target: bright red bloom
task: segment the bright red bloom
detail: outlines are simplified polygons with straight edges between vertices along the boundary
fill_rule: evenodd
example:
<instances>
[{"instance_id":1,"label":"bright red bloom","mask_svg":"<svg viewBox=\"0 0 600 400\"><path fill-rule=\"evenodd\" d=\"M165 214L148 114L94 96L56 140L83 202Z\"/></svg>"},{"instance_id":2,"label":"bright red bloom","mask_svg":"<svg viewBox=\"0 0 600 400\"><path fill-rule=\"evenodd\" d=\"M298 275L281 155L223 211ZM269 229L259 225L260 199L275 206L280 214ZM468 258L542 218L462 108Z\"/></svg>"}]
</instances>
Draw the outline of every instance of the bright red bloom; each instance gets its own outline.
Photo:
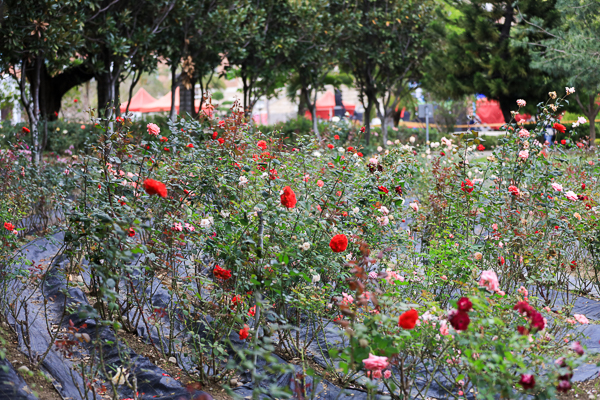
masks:
<instances>
[{"instance_id":1,"label":"bright red bloom","mask_svg":"<svg viewBox=\"0 0 600 400\"><path fill-rule=\"evenodd\" d=\"M326 146L330 149L333 149L334 147L334 145L333 144L329 144Z\"/></svg>"},{"instance_id":2,"label":"bright red bloom","mask_svg":"<svg viewBox=\"0 0 600 400\"><path fill-rule=\"evenodd\" d=\"M158 195L164 198L168 197L167 196L167 191L166 186L164 183L151 179L146 179L144 182L144 188L147 194L152 195Z\"/></svg>"},{"instance_id":3,"label":"bright red bloom","mask_svg":"<svg viewBox=\"0 0 600 400\"><path fill-rule=\"evenodd\" d=\"M519 190L516 186L512 185L511 184L508 188L509 192L513 195L515 196L519 196L520 195L520 191Z\"/></svg>"},{"instance_id":4,"label":"bright red bloom","mask_svg":"<svg viewBox=\"0 0 600 400\"><path fill-rule=\"evenodd\" d=\"M77 103L78 101L78 99L74 99L74 103Z\"/></svg>"},{"instance_id":5,"label":"bright red bloom","mask_svg":"<svg viewBox=\"0 0 600 400\"><path fill-rule=\"evenodd\" d=\"M254 317L256 312L256 305L252 307L251 307L248 312L248 316L250 316Z\"/></svg>"},{"instance_id":6,"label":"bright red bloom","mask_svg":"<svg viewBox=\"0 0 600 400\"><path fill-rule=\"evenodd\" d=\"M478 151L483 151L485 150L485 146L481 144L479 144L477 148Z\"/></svg>"},{"instance_id":7,"label":"bright red bloom","mask_svg":"<svg viewBox=\"0 0 600 400\"><path fill-rule=\"evenodd\" d=\"M250 330L249 326L245 324L243 329L240 330L239 333L240 340L245 340L249 335L249 330Z\"/></svg>"},{"instance_id":8,"label":"bright red bloom","mask_svg":"<svg viewBox=\"0 0 600 400\"><path fill-rule=\"evenodd\" d=\"M389 191L385 186L378 186L379 191L386 193L386 194L390 192Z\"/></svg>"},{"instance_id":9,"label":"bright red bloom","mask_svg":"<svg viewBox=\"0 0 600 400\"><path fill-rule=\"evenodd\" d=\"M4 224L4 228L8 230L8 231L12 231L16 228L15 227L12 223L7 223L9 222L5 223Z\"/></svg>"},{"instance_id":10,"label":"bright red bloom","mask_svg":"<svg viewBox=\"0 0 600 400\"><path fill-rule=\"evenodd\" d=\"M564 145L566 145L566 140L562 139L564 140L561 140L561 144Z\"/></svg>"},{"instance_id":11,"label":"bright red bloom","mask_svg":"<svg viewBox=\"0 0 600 400\"><path fill-rule=\"evenodd\" d=\"M399 317L398 326L404 329L409 330L413 330L416 325L419 316L417 311L413 309L410 310L405 312Z\"/></svg>"},{"instance_id":12,"label":"bright red bloom","mask_svg":"<svg viewBox=\"0 0 600 400\"><path fill-rule=\"evenodd\" d=\"M401 186L397 186L395 189L395 190L398 195L402 195L403 191Z\"/></svg>"},{"instance_id":13,"label":"bright red bloom","mask_svg":"<svg viewBox=\"0 0 600 400\"><path fill-rule=\"evenodd\" d=\"M472 302L466 297L462 297L458 300L457 305L459 311L468 312L472 309Z\"/></svg>"},{"instance_id":14,"label":"bright red bloom","mask_svg":"<svg viewBox=\"0 0 600 400\"><path fill-rule=\"evenodd\" d=\"M339 135L334 135L334 139L339 140Z\"/></svg>"},{"instance_id":15,"label":"bright red bloom","mask_svg":"<svg viewBox=\"0 0 600 400\"><path fill-rule=\"evenodd\" d=\"M470 319L468 314L467 313L462 311L458 311L451 316L450 321L451 325L458 331L463 331L467 330L470 323Z\"/></svg>"},{"instance_id":16,"label":"bright red bloom","mask_svg":"<svg viewBox=\"0 0 600 400\"><path fill-rule=\"evenodd\" d=\"M348 245L348 238L343 234L339 234L334 236L331 240L329 245L333 252L337 253L342 252L346 250Z\"/></svg>"},{"instance_id":17,"label":"bright red bloom","mask_svg":"<svg viewBox=\"0 0 600 400\"><path fill-rule=\"evenodd\" d=\"M360 133L364 133L366 129L364 126L362 127L361 127L360 131L362 132Z\"/></svg>"},{"instance_id":18,"label":"bright red bloom","mask_svg":"<svg viewBox=\"0 0 600 400\"><path fill-rule=\"evenodd\" d=\"M242 297L239 295L237 295L232 298L232 308L238 305L238 303L242 303Z\"/></svg>"},{"instance_id":19,"label":"bright red bloom","mask_svg":"<svg viewBox=\"0 0 600 400\"><path fill-rule=\"evenodd\" d=\"M22 126L22 132L25 133L30 133L30 130L28 128L24 126L23 128Z\"/></svg>"},{"instance_id":20,"label":"bright red bloom","mask_svg":"<svg viewBox=\"0 0 600 400\"><path fill-rule=\"evenodd\" d=\"M225 140L224 138L219 138L218 141L220 144L223 144Z\"/></svg>"},{"instance_id":21,"label":"bright red bloom","mask_svg":"<svg viewBox=\"0 0 600 400\"><path fill-rule=\"evenodd\" d=\"M535 387L535 380L534 375L526 374L522 374L519 383L524 389L531 389Z\"/></svg>"},{"instance_id":22,"label":"bright red bloom","mask_svg":"<svg viewBox=\"0 0 600 400\"><path fill-rule=\"evenodd\" d=\"M218 132L216 131L214 131L212 135L212 139L215 140L217 137L218 136Z\"/></svg>"},{"instance_id":23,"label":"bright red bloom","mask_svg":"<svg viewBox=\"0 0 600 400\"><path fill-rule=\"evenodd\" d=\"M128 236L131 237L135 236L136 233L134 229L133 228L129 228L128 232Z\"/></svg>"},{"instance_id":24,"label":"bright red bloom","mask_svg":"<svg viewBox=\"0 0 600 400\"><path fill-rule=\"evenodd\" d=\"M465 181L461 182L461 190L467 193L471 193L473 191L474 187L474 185L472 181L471 180L467 178Z\"/></svg>"},{"instance_id":25,"label":"bright red bloom","mask_svg":"<svg viewBox=\"0 0 600 400\"><path fill-rule=\"evenodd\" d=\"M215 265L215 267L213 271L213 274L215 277L224 281L228 280L232 275L230 270L227 270L223 268L218 265Z\"/></svg>"},{"instance_id":26,"label":"bright red bloom","mask_svg":"<svg viewBox=\"0 0 600 400\"><path fill-rule=\"evenodd\" d=\"M266 150L267 149L267 145L266 141L262 140L260 140L259 142L258 140L257 146L263 150Z\"/></svg>"},{"instance_id":27,"label":"bright red bloom","mask_svg":"<svg viewBox=\"0 0 600 400\"><path fill-rule=\"evenodd\" d=\"M554 123L553 126L553 128L562 133L565 133L566 131L566 127L563 125L559 123Z\"/></svg>"},{"instance_id":28,"label":"bright red bloom","mask_svg":"<svg viewBox=\"0 0 600 400\"><path fill-rule=\"evenodd\" d=\"M168 138L163 136L158 139L162 142L167 142L168 140Z\"/></svg>"},{"instance_id":29,"label":"bright red bloom","mask_svg":"<svg viewBox=\"0 0 600 400\"><path fill-rule=\"evenodd\" d=\"M194 147L192 143L189 143L189 145L188 143L186 147L190 148L194 148Z\"/></svg>"},{"instance_id":30,"label":"bright red bloom","mask_svg":"<svg viewBox=\"0 0 600 400\"><path fill-rule=\"evenodd\" d=\"M583 191L586 187L585 182L584 184L583 182L581 186L581 187Z\"/></svg>"},{"instance_id":31,"label":"bright red bloom","mask_svg":"<svg viewBox=\"0 0 600 400\"><path fill-rule=\"evenodd\" d=\"M283 190L283 194L281 196L281 204L287 208L290 209L294 208L297 202L296 196L293 190L289 186L285 186Z\"/></svg>"}]
</instances>

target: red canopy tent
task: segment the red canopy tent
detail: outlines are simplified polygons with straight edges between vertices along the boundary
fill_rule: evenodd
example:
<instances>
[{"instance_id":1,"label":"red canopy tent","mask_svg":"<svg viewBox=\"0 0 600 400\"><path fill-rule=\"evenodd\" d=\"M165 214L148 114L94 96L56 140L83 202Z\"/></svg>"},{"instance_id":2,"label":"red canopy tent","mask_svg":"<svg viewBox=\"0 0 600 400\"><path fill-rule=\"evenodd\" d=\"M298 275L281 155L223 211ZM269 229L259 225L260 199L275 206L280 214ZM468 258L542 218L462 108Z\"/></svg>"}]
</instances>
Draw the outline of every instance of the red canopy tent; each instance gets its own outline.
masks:
<instances>
[{"instance_id":1,"label":"red canopy tent","mask_svg":"<svg viewBox=\"0 0 600 400\"><path fill-rule=\"evenodd\" d=\"M139 107L139 111L144 113L155 112L169 112L171 108L171 91L165 95L157 100L143 106ZM177 113L179 113L179 86L175 92L175 108ZM200 106L200 100L197 98L194 102L195 109L198 110ZM203 106L203 110L207 110L205 106Z\"/></svg>"},{"instance_id":2,"label":"red canopy tent","mask_svg":"<svg viewBox=\"0 0 600 400\"><path fill-rule=\"evenodd\" d=\"M330 120L334 115L335 101L335 94L327 90L321 98L316 101L316 114L318 118L326 120ZM355 110L355 105L342 101L343 104L347 112L351 115L353 115ZM311 119L312 117L311 113L308 110L305 115L306 118Z\"/></svg>"},{"instance_id":3,"label":"red canopy tent","mask_svg":"<svg viewBox=\"0 0 600 400\"><path fill-rule=\"evenodd\" d=\"M476 102L477 114L481 120L481 124L504 124L505 122L500 106L498 101L494 100L481 99ZM528 121L532 118L530 114L518 114L514 117L517 122L522 121Z\"/></svg>"},{"instance_id":4,"label":"red canopy tent","mask_svg":"<svg viewBox=\"0 0 600 400\"><path fill-rule=\"evenodd\" d=\"M131 99L129 110L131 112L139 112L141 107L145 105L156 101L156 99L149 94L145 89L141 88L138 91ZM120 104L121 113L125 113L127 106L127 102Z\"/></svg>"}]
</instances>

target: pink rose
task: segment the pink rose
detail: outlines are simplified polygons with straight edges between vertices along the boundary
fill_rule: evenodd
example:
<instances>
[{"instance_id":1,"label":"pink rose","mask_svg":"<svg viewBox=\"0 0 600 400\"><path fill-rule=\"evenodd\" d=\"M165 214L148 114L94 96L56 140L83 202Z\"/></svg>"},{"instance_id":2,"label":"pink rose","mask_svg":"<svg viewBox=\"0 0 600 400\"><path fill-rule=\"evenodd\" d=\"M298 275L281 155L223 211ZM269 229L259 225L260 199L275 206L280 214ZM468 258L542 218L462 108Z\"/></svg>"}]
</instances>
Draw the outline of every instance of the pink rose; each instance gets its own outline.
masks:
<instances>
[{"instance_id":1,"label":"pink rose","mask_svg":"<svg viewBox=\"0 0 600 400\"><path fill-rule=\"evenodd\" d=\"M529 131L523 128L522 127L519 131L519 136L522 138L526 138L530 137L530 135Z\"/></svg>"},{"instance_id":2,"label":"pink rose","mask_svg":"<svg viewBox=\"0 0 600 400\"><path fill-rule=\"evenodd\" d=\"M440 328L440 333L442 336L446 336L449 335L449 329L447 325L446 321L442 321Z\"/></svg>"},{"instance_id":3,"label":"pink rose","mask_svg":"<svg viewBox=\"0 0 600 400\"><path fill-rule=\"evenodd\" d=\"M584 324L589 324L589 321L585 315L579 314L574 314L574 316L573 316L579 323Z\"/></svg>"},{"instance_id":4,"label":"pink rose","mask_svg":"<svg viewBox=\"0 0 600 400\"><path fill-rule=\"evenodd\" d=\"M526 101L522 99L518 99L516 102L519 107L525 107L526 105Z\"/></svg>"},{"instance_id":5,"label":"pink rose","mask_svg":"<svg viewBox=\"0 0 600 400\"><path fill-rule=\"evenodd\" d=\"M572 191L567 191L566 193L565 191L565 195L569 200L573 201L577 201L578 199L577 195Z\"/></svg>"},{"instance_id":6,"label":"pink rose","mask_svg":"<svg viewBox=\"0 0 600 400\"><path fill-rule=\"evenodd\" d=\"M388 357L382 357L373 355L370 353L368 358L363 360L364 365L366 370L375 371L380 371L388 367L389 365L388 361Z\"/></svg>"},{"instance_id":7,"label":"pink rose","mask_svg":"<svg viewBox=\"0 0 600 400\"><path fill-rule=\"evenodd\" d=\"M390 370L386 370L385 372L384 370L384 377L385 379L389 379L390 378L392 374Z\"/></svg>"},{"instance_id":8,"label":"pink rose","mask_svg":"<svg viewBox=\"0 0 600 400\"><path fill-rule=\"evenodd\" d=\"M373 371L372 374L372 378L375 379L380 379L382 377L382 373L381 370L376 370L378 371Z\"/></svg>"},{"instance_id":9,"label":"pink rose","mask_svg":"<svg viewBox=\"0 0 600 400\"><path fill-rule=\"evenodd\" d=\"M149 134L157 136L160 132L160 128L155 124L154 123L150 123L148 124L147 125L147 129Z\"/></svg>"},{"instance_id":10,"label":"pink rose","mask_svg":"<svg viewBox=\"0 0 600 400\"><path fill-rule=\"evenodd\" d=\"M486 270L488 271L483 271L481 275L479 285L485 287L491 291L495 292L499 290L499 285L498 278L496 274L493 270Z\"/></svg>"},{"instance_id":11,"label":"pink rose","mask_svg":"<svg viewBox=\"0 0 600 400\"><path fill-rule=\"evenodd\" d=\"M561 184L557 183L552 183L552 187L555 191L559 191L559 192L563 190L563 188Z\"/></svg>"},{"instance_id":12,"label":"pink rose","mask_svg":"<svg viewBox=\"0 0 600 400\"><path fill-rule=\"evenodd\" d=\"M523 150L518 153L520 154L518 154L521 159L526 160L529 156L529 151L527 150Z\"/></svg>"},{"instance_id":13,"label":"pink rose","mask_svg":"<svg viewBox=\"0 0 600 400\"><path fill-rule=\"evenodd\" d=\"M324 186L324 182L321 180L319 180L318 179L317 184L319 187L323 187Z\"/></svg>"}]
</instances>

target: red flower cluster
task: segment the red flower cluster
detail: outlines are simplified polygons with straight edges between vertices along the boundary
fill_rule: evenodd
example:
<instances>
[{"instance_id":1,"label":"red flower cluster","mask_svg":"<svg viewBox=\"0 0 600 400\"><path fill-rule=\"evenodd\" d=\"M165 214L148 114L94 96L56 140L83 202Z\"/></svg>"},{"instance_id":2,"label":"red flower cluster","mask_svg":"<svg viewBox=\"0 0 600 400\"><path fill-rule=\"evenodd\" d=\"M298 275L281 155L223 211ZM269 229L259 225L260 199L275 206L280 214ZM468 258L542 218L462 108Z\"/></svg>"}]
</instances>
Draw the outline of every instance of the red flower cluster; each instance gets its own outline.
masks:
<instances>
[{"instance_id":1,"label":"red flower cluster","mask_svg":"<svg viewBox=\"0 0 600 400\"><path fill-rule=\"evenodd\" d=\"M297 202L297 200L294 191L289 186L285 186L283 190L283 194L281 196L281 204L287 208L290 209L294 208Z\"/></svg>"},{"instance_id":2,"label":"red flower cluster","mask_svg":"<svg viewBox=\"0 0 600 400\"><path fill-rule=\"evenodd\" d=\"M399 195L401 196L403 192L402 188L401 186L397 186L396 188L395 186L395 192Z\"/></svg>"},{"instance_id":3,"label":"red flower cluster","mask_svg":"<svg viewBox=\"0 0 600 400\"><path fill-rule=\"evenodd\" d=\"M565 133L566 131L566 127L563 125L559 123L554 123L553 126L553 128L562 133Z\"/></svg>"},{"instance_id":4,"label":"red flower cluster","mask_svg":"<svg viewBox=\"0 0 600 400\"><path fill-rule=\"evenodd\" d=\"M461 190L467 193L471 193L472 192L474 188L474 184L471 180L467 178L465 181L461 182Z\"/></svg>"},{"instance_id":5,"label":"red flower cluster","mask_svg":"<svg viewBox=\"0 0 600 400\"><path fill-rule=\"evenodd\" d=\"M508 188L509 192L513 195L515 196L519 196L520 195L520 191L519 190L516 186L512 185L511 184Z\"/></svg>"},{"instance_id":6,"label":"red flower cluster","mask_svg":"<svg viewBox=\"0 0 600 400\"><path fill-rule=\"evenodd\" d=\"M13 231L15 228L15 226L11 223L6 222L5 224L4 222L4 228L8 230L9 231Z\"/></svg>"},{"instance_id":7,"label":"red flower cluster","mask_svg":"<svg viewBox=\"0 0 600 400\"><path fill-rule=\"evenodd\" d=\"M263 150L266 150L267 149L267 145L266 141L262 140L261 140L257 142L257 146Z\"/></svg>"},{"instance_id":8,"label":"red flower cluster","mask_svg":"<svg viewBox=\"0 0 600 400\"><path fill-rule=\"evenodd\" d=\"M215 267L213 271L213 275L218 279L225 281L232 277L231 272L231 271L223 268L218 265L215 265Z\"/></svg>"},{"instance_id":9,"label":"red flower cluster","mask_svg":"<svg viewBox=\"0 0 600 400\"><path fill-rule=\"evenodd\" d=\"M398 326L402 328L407 330L411 330L415 327L418 320L419 316L417 311L413 309L410 310L405 312L399 317Z\"/></svg>"},{"instance_id":10,"label":"red flower cluster","mask_svg":"<svg viewBox=\"0 0 600 400\"><path fill-rule=\"evenodd\" d=\"M386 194L390 192L389 191L385 186L378 186L378 190Z\"/></svg>"},{"instance_id":11,"label":"red flower cluster","mask_svg":"<svg viewBox=\"0 0 600 400\"><path fill-rule=\"evenodd\" d=\"M346 250L348 245L348 240L345 234L339 234L334 236L331 240L329 245L333 252L337 253L342 252Z\"/></svg>"},{"instance_id":12,"label":"red flower cluster","mask_svg":"<svg viewBox=\"0 0 600 400\"><path fill-rule=\"evenodd\" d=\"M483 151L485 150L485 146L484 146L481 144L479 144L477 148L478 151Z\"/></svg>"},{"instance_id":13,"label":"red flower cluster","mask_svg":"<svg viewBox=\"0 0 600 400\"><path fill-rule=\"evenodd\" d=\"M530 305L525 301L520 301L512 308L517 311L522 315L529 320L530 324L529 328L521 326L517 327L519 333L523 335L527 335L531 332L534 332L545 329L545 322L543 316L538 312Z\"/></svg>"},{"instance_id":14,"label":"red flower cluster","mask_svg":"<svg viewBox=\"0 0 600 400\"><path fill-rule=\"evenodd\" d=\"M136 233L134 229L130 227L128 231L128 236L131 237L135 236Z\"/></svg>"},{"instance_id":15,"label":"red flower cluster","mask_svg":"<svg viewBox=\"0 0 600 400\"><path fill-rule=\"evenodd\" d=\"M239 333L240 340L245 340L249 335L249 331L250 329L248 325L246 324L245 324L243 329L240 330Z\"/></svg>"},{"instance_id":16,"label":"red flower cluster","mask_svg":"<svg viewBox=\"0 0 600 400\"><path fill-rule=\"evenodd\" d=\"M191 143L190 143L185 146L189 148L194 148L193 144Z\"/></svg>"},{"instance_id":17,"label":"red flower cluster","mask_svg":"<svg viewBox=\"0 0 600 400\"><path fill-rule=\"evenodd\" d=\"M555 364L558 368L565 369L568 371L566 374L559 376L559 382L556 389L560 392L566 392L570 390L572 386L570 381L573 375L571 367L567 365L565 361L565 357L561 357L555 361Z\"/></svg>"},{"instance_id":18,"label":"red flower cluster","mask_svg":"<svg viewBox=\"0 0 600 400\"><path fill-rule=\"evenodd\" d=\"M470 300L466 297L462 297L458 300L457 305L458 309L450 314L449 319L450 324L458 331L463 331L467 329L470 323L470 318L468 313L472 308L472 304Z\"/></svg>"},{"instance_id":19,"label":"red flower cluster","mask_svg":"<svg viewBox=\"0 0 600 400\"><path fill-rule=\"evenodd\" d=\"M151 179L146 179L144 182L144 188L147 194L152 195L158 195L164 198L168 197L167 196L167 191L166 186L164 183Z\"/></svg>"}]
</instances>

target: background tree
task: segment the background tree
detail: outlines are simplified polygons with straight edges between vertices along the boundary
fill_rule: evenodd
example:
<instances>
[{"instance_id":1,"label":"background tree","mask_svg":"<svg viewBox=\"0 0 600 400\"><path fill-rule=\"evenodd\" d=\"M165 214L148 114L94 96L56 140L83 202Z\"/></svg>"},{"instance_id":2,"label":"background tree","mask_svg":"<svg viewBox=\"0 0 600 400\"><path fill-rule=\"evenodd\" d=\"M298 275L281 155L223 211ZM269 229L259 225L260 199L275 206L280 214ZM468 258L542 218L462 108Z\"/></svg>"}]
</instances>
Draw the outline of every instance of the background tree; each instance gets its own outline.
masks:
<instances>
[{"instance_id":1,"label":"background tree","mask_svg":"<svg viewBox=\"0 0 600 400\"><path fill-rule=\"evenodd\" d=\"M0 44L0 71L10 74L18 83L21 101L26 111L30 125L32 161L35 165L39 165L42 153L47 141L47 119L54 118L60 107L60 98L69 89L82 81L89 79L78 65L71 62L81 38L81 9L78 1L48 2L34 0L14 1L10 0L4 3L0 34L3 39Z\"/></svg>"},{"instance_id":2,"label":"background tree","mask_svg":"<svg viewBox=\"0 0 600 400\"><path fill-rule=\"evenodd\" d=\"M562 16L560 25L554 29L546 29L534 19L526 21L531 29L545 35L545 39L530 45L534 52L532 67L538 68L559 78L566 77L567 84L576 88L575 97L577 105L590 122L589 127L590 145L593 145L596 138L595 120L600 110L600 106L595 102L600 89L600 44L597 40L600 36L600 3L596 1L574 0L557 0L556 9Z\"/></svg>"},{"instance_id":3,"label":"background tree","mask_svg":"<svg viewBox=\"0 0 600 400\"><path fill-rule=\"evenodd\" d=\"M368 146L370 139L370 118L373 107L382 122L383 144L387 143L387 121L392 115L402 98L411 92L407 83L418 81L421 73L420 67L432 45L434 38L436 14L434 1L425 0L416 2L396 0L389 1L377 0L364 0L356 2L351 14L355 17L348 25L348 39L343 41L343 45L346 50L345 57L342 62L354 77L356 86L360 91L360 99L365 109L364 123L366 128L365 137Z\"/></svg>"},{"instance_id":4,"label":"background tree","mask_svg":"<svg viewBox=\"0 0 600 400\"><path fill-rule=\"evenodd\" d=\"M525 40L531 42L541 40L545 35L539 31L518 29L525 24L524 19L535 19L545 30L557 25L560 17L555 7L556 0L539 1L535 0L520 0L517 4L510 0L473 0L468 2L453 0L451 4L455 7L458 17L454 20L447 20L446 42L431 59L429 81L438 87L428 88L455 98L465 95L480 93L499 102L505 121L509 121L517 99L530 99L530 109L534 112L535 99L544 98L553 84L551 77L542 71L530 68L531 54L527 47L521 46L516 42Z\"/></svg>"}]
</instances>

